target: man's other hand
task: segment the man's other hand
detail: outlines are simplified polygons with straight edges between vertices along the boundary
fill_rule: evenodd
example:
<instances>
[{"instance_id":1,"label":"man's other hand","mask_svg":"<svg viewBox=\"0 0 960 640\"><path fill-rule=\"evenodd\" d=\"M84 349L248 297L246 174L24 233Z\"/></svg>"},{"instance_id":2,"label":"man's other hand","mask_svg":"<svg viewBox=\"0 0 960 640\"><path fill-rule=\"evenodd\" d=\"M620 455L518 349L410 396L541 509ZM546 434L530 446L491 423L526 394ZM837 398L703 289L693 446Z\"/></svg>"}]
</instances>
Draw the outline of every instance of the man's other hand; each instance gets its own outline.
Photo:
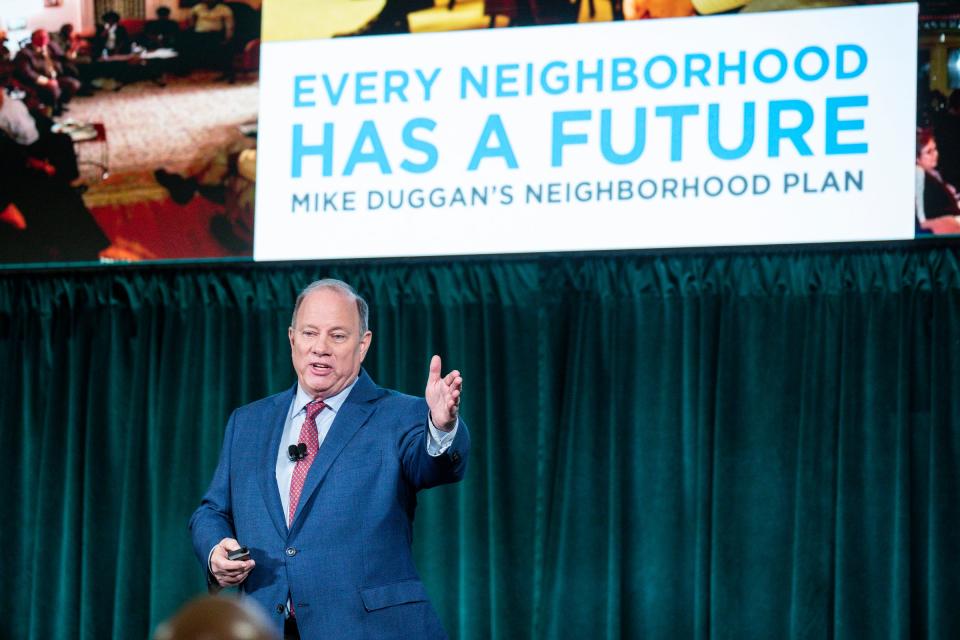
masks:
<instances>
[{"instance_id":1,"label":"man's other hand","mask_svg":"<svg viewBox=\"0 0 960 640\"><path fill-rule=\"evenodd\" d=\"M431 360L425 394L434 426L443 431L451 431L456 424L460 401L463 381L459 371L454 370L441 378L441 359L438 355L434 355Z\"/></svg>"},{"instance_id":2,"label":"man's other hand","mask_svg":"<svg viewBox=\"0 0 960 640\"><path fill-rule=\"evenodd\" d=\"M224 538L214 548L210 558L210 570L220 586L225 587L236 586L243 582L255 566L253 559L232 561L227 558L228 551L239 548L240 544L233 538Z\"/></svg>"}]
</instances>

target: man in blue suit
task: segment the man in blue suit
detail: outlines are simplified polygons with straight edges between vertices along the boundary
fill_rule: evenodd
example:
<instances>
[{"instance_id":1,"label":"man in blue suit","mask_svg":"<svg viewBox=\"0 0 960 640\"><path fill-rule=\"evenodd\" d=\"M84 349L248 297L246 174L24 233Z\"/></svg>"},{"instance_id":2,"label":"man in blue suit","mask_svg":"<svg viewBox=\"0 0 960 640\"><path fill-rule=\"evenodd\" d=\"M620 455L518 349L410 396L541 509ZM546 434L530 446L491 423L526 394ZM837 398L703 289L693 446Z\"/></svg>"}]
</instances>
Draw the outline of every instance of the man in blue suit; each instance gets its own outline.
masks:
<instances>
[{"instance_id":1,"label":"man in blue suit","mask_svg":"<svg viewBox=\"0 0 960 640\"><path fill-rule=\"evenodd\" d=\"M230 416L217 469L209 488L190 523L194 547L213 588L237 586L269 611L278 630L283 627L285 638L329 639L446 638L417 573L411 553L412 525L418 490L462 479L470 444L467 427L458 417L462 380L458 370L441 377L440 357L432 356L424 399L377 387L361 366L371 342L367 303L345 282L322 279L306 287L298 297L288 334L298 382L292 389L239 408ZM249 548L249 559L230 560L227 553L243 545Z\"/></svg>"}]
</instances>

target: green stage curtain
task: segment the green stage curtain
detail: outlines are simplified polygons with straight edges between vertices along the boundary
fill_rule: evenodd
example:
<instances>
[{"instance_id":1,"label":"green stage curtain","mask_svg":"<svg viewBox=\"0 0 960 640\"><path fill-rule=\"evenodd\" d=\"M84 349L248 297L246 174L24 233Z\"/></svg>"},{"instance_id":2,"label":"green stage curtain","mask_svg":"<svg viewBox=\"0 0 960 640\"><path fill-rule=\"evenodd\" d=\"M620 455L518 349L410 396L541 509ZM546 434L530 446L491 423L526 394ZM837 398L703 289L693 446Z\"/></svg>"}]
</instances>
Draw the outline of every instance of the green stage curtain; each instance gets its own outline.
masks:
<instances>
[{"instance_id":1,"label":"green stage curtain","mask_svg":"<svg viewBox=\"0 0 960 640\"><path fill-rule=\"evenodd\" d=\"M224 265L0 274L0 470L0 544L0 637L25 640L143 638L188 599L205 590L203 572L191 553L186 524L212 475L230 409L293 384L286 331L297 290L319 276L341 277L369 299L374 340L365 366L379 384L420 395L432 352L464 374L463 412L475 444L465 482L423 493L414 532L418 563L435 605L453 639L574 638L952 638L960 636L960 543L960 253L954 247L925 245L785 250L283 265Z\"/></svg>"}]
</instances>

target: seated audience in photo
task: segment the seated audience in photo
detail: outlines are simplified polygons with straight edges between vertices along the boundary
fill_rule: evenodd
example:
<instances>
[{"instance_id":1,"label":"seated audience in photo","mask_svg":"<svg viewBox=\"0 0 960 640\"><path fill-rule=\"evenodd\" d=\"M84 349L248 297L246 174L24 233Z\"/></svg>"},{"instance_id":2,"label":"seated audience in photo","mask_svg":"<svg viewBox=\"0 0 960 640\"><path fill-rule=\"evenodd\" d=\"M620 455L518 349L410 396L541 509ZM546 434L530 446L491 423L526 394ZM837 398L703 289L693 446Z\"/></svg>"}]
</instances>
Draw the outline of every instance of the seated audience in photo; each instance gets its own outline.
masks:
<instances>
[{"instance_id":1,"label":"seated audience in photo","mask_svg":"<svg viewBox=\"0 0 960 640\"><path fill-rule=\"evenodd\" d=\"M484 15L489 16L489 27L494 28L498 16L506 17L509 21L509 26L528 26L534 24L532 9L529 1L519 0L484 0Z\"/></svg>"},{"instance_id":2,"label":"seated audience in photo","mask_svg":"<svg viewBox=\"0 0 960 640\"><path fill-rule=\"evenodd\" d=\"M246 137L230 142L216 150L212 157L189 174L183 175L169 172L161 168L154 171L154 175L158 183L168 191L172 200L178 204L186 204L198 194L211 202L223 204L226 198L225 193L227 182L232 176L242 176L251 183L255 181L256 150L254 141Z\"/></svg>"},{"instance_id":3,"label":"seated audience in photo","mask_svg":"<svg viewBox=\"0 0 960 640\"><path fill-rule=\"evenodd\" d=\"M958 204L958 194L954 186L945 181L937 169L939 155L932 129L922 128L917 131L916 150L917 180L916 185L916 217L919 232L931 232L935 234L953 234L960 233L960 204Z\"/></svg>"},{"instance_id":4,"label":"seated audience in photo","mask_svg":"<svg viewBox=\"0 0 960 640\"><path fill-rule=\"evenodd\" d=\"M0 17L0 91L13 84L13 75L14 67L10 50L7 46L7 33L5 24Z\"/></svg>"},{"instance_id":5,"label":"seated audience in photo","mask_svg":"<svg viewBox=\"0 0 960 640\"><path fill-rule=\"evenodd\" d=\"M93 40L93 58L102 58L114 55L130 54L131 48L131 43L129 35L125 27L120 24L120 15L114 11L108 11L102 15L102 23L97 26L96 34Z\"/></svg>"},{"instance_id":6,"label":"seated audience in photo","mask_svg":"<svg viewBox=\"0 0 960 640\"><path fill-rule=\"evenodd\" d=\"M18 52L14 61L16 78L23 84L25 89L35 95L40 102L50 108L55 116L61 113L65 106L81 87L81 81L65 73L62 66L49 46L49 35L44 29L38 29L33 32L29 44Z\"/></svg>"},{"instance_id":7,"label":"seated audience in photo","mask_svg":"<svg viewBox=\"0 0 960 640\"><path fill-rule=\"evenodd\" d=\"M696 15L692 0L624 0L621 5L624 20L654 19L661 18L686 17ZM735 2L734 5L741 4Z\"/></svg>"},{"instance_id":8,"label":"seated audience in photo","mask_svg":"<svg viewBox=\"0 0 960 640\"><path fill-rule=\"evenodd\" d=\"M509 20L508 27L522 26L573 23L578 22L581 1L573 2L566 0L484 0L484 15L489 16L489 27L495 27L497 16L505 17ZM595 6L590 2L589 12L592 18L595 14Z\"/></svg>"},{"instance_id":9,"label":"seated audience in photo","mask_svg":"<svg viewBox=\"0 0 960 640\"><path fill-rule=\"evenodd\" d=\"M0 90L0 133L19 148L13 149L22 153L26 162L39 169L45 170L51 178L70 184L79 178L77 159L72 140L68 134L51 132L52 121L41 115L33 115L22 101L7 96Z\"/></svg>"},{"instance_id":10,"label":"seated audience in photo","mask_svg":"<svg viewBox=\"0 0 960 640\"><path fill-rule=\"evenodd\" d=\"M77 95L90 95L90 78L91 61L89 55L89 44L76 33L74 26L70 23L64 23L57 32L51 35L48 46L53 57L60 65L64 75L77 79L81 82L81 88Z\"/></svg>"},{"instance_id":11,"label":"seated audience in photo","mask_svg":"<svg viewBox=\"0 0 960 640\"><path fill-rule=\"evenodd\" d=\"M94 56L92 76L97 78L90 83L100 88L118 90L127 84L148 79L164 85L162 77L168 66L157 61L151 64L146 64L139 55L132 55L141 53L140 46L132 41L128 31L120 22L120 15L114 11L108 11L102 15L103 24L98 25L97 32L92 44Z\"/></svg>"},{"instance_id":12,"label":"seated audience in photo","mask_svg":"<svg viewBox=\"0 0 960 640\"><path fill-rule=\"evenodd\" d=\"M256 155L255 142L246 137L220 148L208 162L189 175L181 175L158 169L154 173L157 182L166 188L175 204L185 205L198 194L210 202L223 206L223 212L216 215L211 219L211 234L223 247L236 254L248 254L252 249L253 221L256 172Z\"/></svg>"},{"instance_id":13,"label":"seated audience in photo","mask_svg":"<svg viewBox=\"0 0 960 640\"><path fill-rule=\"evenodd\" d=\"M934 117L934 134L937 140L939 153L938 170L946 183L954 185L960 185L960 90L954 90L948 98L946 108Z\"/></svg>"},{"instance_id":14,"label":"seated audience in photo","mask_svg":"<svg viewBox=\"0 0 960 640\"><path fill-rule=\"evenodd\" d=\"M151 51L163 48L177 49L177 44L180 34L180 28L178 22L170 18L171 10L165 6L159 6L156 11L157 18L147 22L144 28L142 44L146 49Z\"/></svg>"},{"instance_id":15,"label":"seated audience in photo","mask_svg":"<svg viewBox=\"0 0 960 640\"><path fill-rule=\"evenodd\" d=\"M207 0L194 6L191 15L191 30L186 34L188 41L188 55L191 68L200 68L211 66L221 71L225 79L232 82L234 78L232 66L232 43L234 28L234 18L232 10L225 4L217 0Z\"/></svg>"},{"instance_id":16,"label":"seated audience in photo","mask_svg":"<svg viewBox=\"0 0 960 640\"><path fill-rule=\"evenodd\" d=\"M78 191L62 180L52 175L49 167L30 158L25 149L4 135L0 135L0 230L0 254L9 263L31 262L95 261L110 254L109 241L86 207Z\"/></svg>"},{"instance_id":17,"label":"seated audience in photo","mask_svg":"<svg viewBox=\"0 0 960 640\"><path fill-rule=\"evenodd\" d=\"M77 33L72 23L64 23L55 34L51 34L51 45L55 45L62 58L61 62L68 61L74 63L79 60L84 60L89 61L89 43Z\"/></svg>"},{"instance_id":18,"label":"seated audience in photo","mask_svg":"<svg viewBox=\"0 0 960 640\"><path fill-rule=\"evenodd\" d=\"M2 18L0 18L0 63L12 61L12 55L10 49L7 44L8 33L7 28Z\"/></svg>"},{"instance_id":19,"label":"seated audience in photo","mask_svg":"<svg viewBox=\"0 0 960 640\"><path fill-rule=\"evenodd\" d=\"M376 35L396 33L410 33L408 15L413 12L435 6L432 0L386 0L381 11L365 24L353 32L339 34L335 37L344 37L368 35Z\"/></svg>"}]
</instances>

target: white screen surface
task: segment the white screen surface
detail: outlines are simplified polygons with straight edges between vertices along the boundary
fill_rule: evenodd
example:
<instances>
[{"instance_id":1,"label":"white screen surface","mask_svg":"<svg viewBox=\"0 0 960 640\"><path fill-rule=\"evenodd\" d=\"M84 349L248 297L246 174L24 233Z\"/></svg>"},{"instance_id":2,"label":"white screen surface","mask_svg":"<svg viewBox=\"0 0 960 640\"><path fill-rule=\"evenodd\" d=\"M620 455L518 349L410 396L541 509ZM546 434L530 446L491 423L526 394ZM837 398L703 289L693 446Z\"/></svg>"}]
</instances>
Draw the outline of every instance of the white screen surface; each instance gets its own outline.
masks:
<instances>
[{"instance_id":1,"label":"white screen surface","mask_svg":"<svg viewBox=\"0 0 960 640\"><path fill-rule=\"evenodd\" d=\"M263 43L254 255L256 260L275 260L504 253L899 239L913 238L916 41L916 5L881 6L669 20L289 42Z\"/></svg>"}]
</instances>

